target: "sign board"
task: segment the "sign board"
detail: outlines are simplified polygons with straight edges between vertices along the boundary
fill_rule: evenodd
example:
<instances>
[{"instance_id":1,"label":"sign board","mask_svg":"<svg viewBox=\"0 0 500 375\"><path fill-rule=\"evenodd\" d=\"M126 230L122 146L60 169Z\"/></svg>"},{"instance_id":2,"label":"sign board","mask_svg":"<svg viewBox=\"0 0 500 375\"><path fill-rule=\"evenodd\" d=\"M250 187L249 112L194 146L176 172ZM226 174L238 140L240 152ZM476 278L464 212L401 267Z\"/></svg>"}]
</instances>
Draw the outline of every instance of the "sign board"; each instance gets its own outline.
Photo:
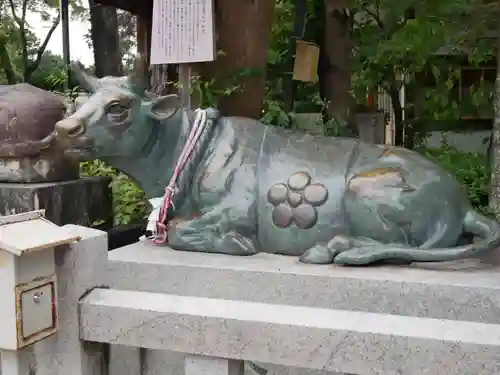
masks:
<instances>
[{"instance_id":1,"label":"sign board","mask_svg":"<svg viewBox=\"0 0 500 375\"><path fill-rule=\"evenodd\" d=\"M177 64L210 61L215 60L214 17L213 0L153 0L153 15L150 60L151 64Z\"/></svg>"}]
</instances>

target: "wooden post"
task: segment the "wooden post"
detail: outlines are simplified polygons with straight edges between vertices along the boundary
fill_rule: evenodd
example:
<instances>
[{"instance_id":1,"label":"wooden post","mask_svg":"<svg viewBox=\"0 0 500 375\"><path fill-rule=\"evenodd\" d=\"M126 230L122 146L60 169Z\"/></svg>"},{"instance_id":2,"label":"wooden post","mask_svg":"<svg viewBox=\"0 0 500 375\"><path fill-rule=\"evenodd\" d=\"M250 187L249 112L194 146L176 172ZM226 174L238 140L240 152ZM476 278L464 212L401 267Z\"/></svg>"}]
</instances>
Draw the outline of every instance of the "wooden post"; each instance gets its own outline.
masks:
<instances>
[{"instance_id":1,"label":"wooden post","mask_svg":"<svg viewBox=\"0 0 500 375\"><path fill-rule=\"evenodd\" d=\"M190 91L191 87L191 67L187 64L179 64L179 77L180 85L179 92L181 100L182 107L187 109L191 107L191 95Z\"/></svg>"},{"instance_id":2,"label":"wooden post","mask_svg":"<svg viewBox=\"0 0 500 375\"><path fill-rule=\"evenodd\" d=\"M235 0L217 0L216 22L217 34L217 50L225 53L217 55L217 62L208 64L207 68L203 68L207 78L219 79L230 78L243 71L251 70L259 74L238 78L238 83L242 89L235 92L228 96L220 96L218 104L221 114L227 116L243 116L258 119L262 117L263 96L265 92L265 75L267 63L269 39L273 18L273 12L276 1L272 0L239 1ZM293 66L289 66L288 72L292 71Z\"/></svg>"},{"instance_id":3,"label":"wooden post","mask_svg":"<svg viewBox=\"0 0 500 375\"><path fill-rule=\"evenodd\" d=\"M145 16L139 15L136 22L137 28L137 47L138 53L144 57L146 65L149 66L150 60L151 31L152 21L151 17L147 17Z\"/></svg>"}]
</instances>

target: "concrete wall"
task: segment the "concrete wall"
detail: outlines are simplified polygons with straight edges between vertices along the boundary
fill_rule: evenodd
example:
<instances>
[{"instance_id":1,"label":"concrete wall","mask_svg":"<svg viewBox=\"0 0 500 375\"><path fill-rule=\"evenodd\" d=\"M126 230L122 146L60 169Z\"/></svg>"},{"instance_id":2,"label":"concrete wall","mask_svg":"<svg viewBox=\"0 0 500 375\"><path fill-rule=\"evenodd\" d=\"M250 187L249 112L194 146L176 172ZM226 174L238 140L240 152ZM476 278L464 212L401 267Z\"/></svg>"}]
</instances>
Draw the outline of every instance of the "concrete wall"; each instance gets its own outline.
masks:
<instances>
[{"instance_id":1,"label":"concrete wall","mask_svg":"<svg viewBox=\"0 0 500 375\"><path fill-rule=\"evenodd\" d=\"M441 144L444 134L449 144L462 151L486 154L488 145L488 141L491 131L458 132L440 132L436 131L431 133L426 139L426 143L429 147L438 148Z\"/></svg>"}]
</instances>

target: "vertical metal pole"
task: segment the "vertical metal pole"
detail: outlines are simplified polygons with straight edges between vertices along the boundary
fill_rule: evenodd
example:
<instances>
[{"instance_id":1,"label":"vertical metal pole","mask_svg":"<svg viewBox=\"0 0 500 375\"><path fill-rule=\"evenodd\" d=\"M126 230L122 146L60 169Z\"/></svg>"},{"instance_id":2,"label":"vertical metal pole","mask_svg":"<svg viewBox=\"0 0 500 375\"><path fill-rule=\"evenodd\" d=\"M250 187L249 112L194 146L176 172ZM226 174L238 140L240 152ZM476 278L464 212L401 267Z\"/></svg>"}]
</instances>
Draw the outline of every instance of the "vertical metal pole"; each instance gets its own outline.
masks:
<instances>
[{"instance_id":1,"label":"vertical metal pole","mask_svg":"<svg viewBox=\"0 0 500 375\"><path fill-rule=\"evenodd\" d=\"M65 66L67 77L66 81L65 79L64 89L67 90L69 89L70 79L70 72L69 68L70 60L70 53L69 30L69 0L60 0L60 14L62 30L62 39L63 59Z\"/></svg>"},{"instance_id":2,"label":"vertical metal pole","mask_svg":"<svg viewBox=\"0 0 500 375\"><path fill-rule=\"evenodd\" d=\"M190 109L191 107L191 97L190 93L191 83L191 67L187 64L179 64L179 71L180 91L180 95L182 106L183 108Z\"/></svg>"}]
</instances>

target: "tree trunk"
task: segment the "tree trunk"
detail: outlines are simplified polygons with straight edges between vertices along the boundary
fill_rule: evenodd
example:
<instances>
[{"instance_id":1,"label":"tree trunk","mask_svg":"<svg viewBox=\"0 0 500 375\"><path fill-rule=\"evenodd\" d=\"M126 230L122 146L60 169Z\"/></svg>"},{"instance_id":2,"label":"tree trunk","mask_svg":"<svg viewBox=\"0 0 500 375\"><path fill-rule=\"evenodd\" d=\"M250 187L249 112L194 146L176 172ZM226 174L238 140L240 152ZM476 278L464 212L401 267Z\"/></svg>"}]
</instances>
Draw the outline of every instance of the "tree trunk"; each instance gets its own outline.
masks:
<instances>
[{"instance_id":1,"label":"tree trunk","mask_svg":"<svg viewBox=\"0 0 500 375\"><path fill-rule=\"evenodd\" d=\"M152 65L150 69L150 91L157 95L164 95L178 92L178 88L176 85L179 79L178 72L178 64L158 64L156 65ZM137 47L138 53L144 57L146 66L150 66L150 53L152 24L152 13L148 16L139 16L137 19Z\"/></svg>"},{"instance_id":2,"label":"tree trunk","mask_svg":"<svg viewBox=\"0 0 500 375\"><path fill-rule=\"evenodd\" d=\"M159 64L151 66L151 91L158 95L163 95L175 93L179 93L179 83L178 64Z\"/></svg>"},{"instance_id":3,"label":"tree trunk","mask_svg":"<svg viewBox=\"0 0 500 375\"><path fill-rule=\"evenodd\" d=\"M495 107L491 147L491 187L489 201L489 206L495 214L496 218L500 220L500 30L499 28L497 38L497 58L496 95L494 109Z\"/></svg>"},{"instance_id":4,"label":"tree trunk","mask_svg":"<svg viewBox=\"0 0 500 375\"><path fill-rule=\"evenodd\" d=\"M93 45L95 65L95 73L97 77L101 77L109 75L118 76L122 75L122 68L118 29L117 10L113 7L103 6L96 3L95 0L89 0L90 17L91 27L91 36Z\"/></svg>"},{"instance_id":5,"label":"tree trunk","mask_svg":"<svg viewBox=\"0 0 500 375\"><path fill-rule=\"evenodd\" d=\"M324 36L322 46L323 57L322 69L320 69L320 84L321 90L327 102L327 106L326 110L328 118L335 118L347 120L349 115L349 110L352 103L349 91L351 82L351 66L352 44L350 38L345 12L347 8L347 0L325 0L325 19Z\"/></svg>"},{"instance_id":6,"label":"tree trunk","mask_svg":"<svg viewBox=\"0 0 500 375\"><path fill-rule=\"evenodd\" d=\"M4 32L0 32L0 66L3 70L7 80L7 83L11 85L16 83L22 80L22 77L18 77L14 69L10 55L7 46L7 37Z\"/></svg>"},{"instance_id":7,"label":"tree trunk","mask_svg":"<svg viewBox=\"0 0 500 375\"><path fill-rule=\"evenodd\" d=\"M235 75L240 75L245 71L253 71L257 73L236 79L236 84L241 85L241 89L228 96L222 96L219 101L219 108L222 114L228 116L242 116L259 119L261 115L265 88L265 76L269 43L269 35L271 30L275 0L217 0L215 4L216 10L216 17L215 21L217 36L216 43L218 51L222 51L215 62L204 64L200 68L203 79L215 78L221 87L234 85L233 79Z\"/></svg>"}]
</instances>

